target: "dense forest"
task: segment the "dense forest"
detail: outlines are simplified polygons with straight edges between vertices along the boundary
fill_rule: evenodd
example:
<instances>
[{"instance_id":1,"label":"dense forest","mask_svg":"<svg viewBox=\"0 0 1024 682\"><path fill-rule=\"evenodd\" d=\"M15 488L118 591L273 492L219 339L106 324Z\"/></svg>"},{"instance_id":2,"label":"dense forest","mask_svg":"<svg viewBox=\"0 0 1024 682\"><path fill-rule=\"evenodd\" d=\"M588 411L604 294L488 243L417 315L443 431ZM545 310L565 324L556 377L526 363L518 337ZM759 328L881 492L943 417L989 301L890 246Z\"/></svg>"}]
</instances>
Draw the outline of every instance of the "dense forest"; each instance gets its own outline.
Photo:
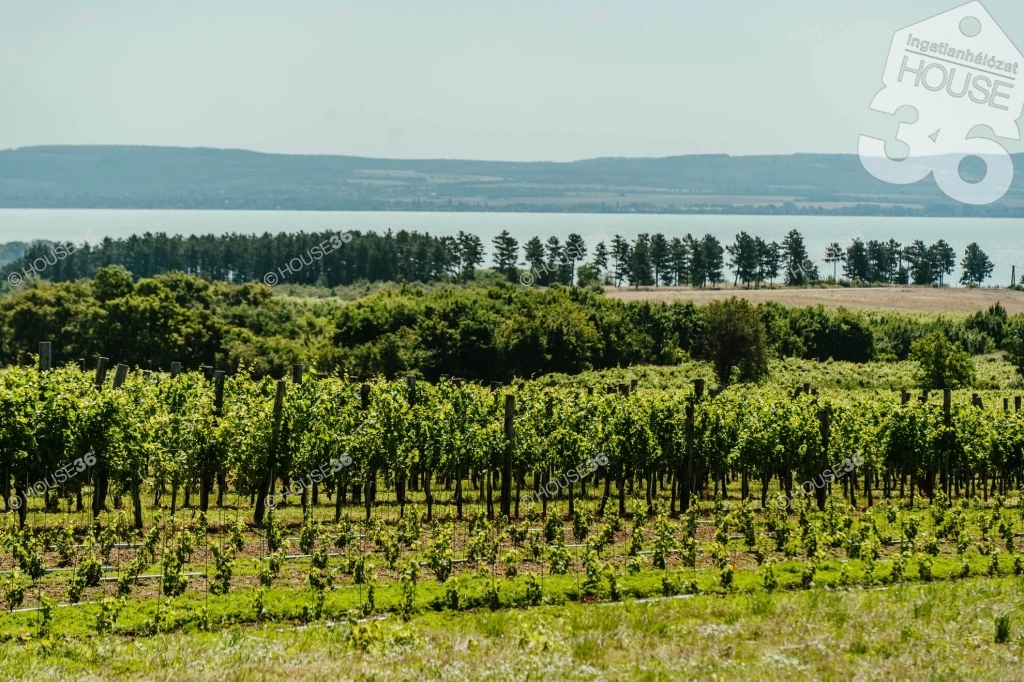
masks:
<instances>
[{"instance_id":1,"label":"dense forest","mask_svg":"<svg viewBox=\"0 0 1024 682\"><path fill-rule=\"evenodd\" d=\"M211 281L285 283L335 287L361 282L464 282L474 279L478 269L487 262L487 248L478 236L460 231L455 237L401 231L385 234L350 232L237 234L181 237L147 233L117 240L106 238L95 245L56 244L42 241L33 243L20 258L0 269L1 276L15 286L33 275L56 282L94 276L99 268L121 264L139 278L179 271ZM581 235L571 233L564 242L553 236L543 240L536 235L522 244L506 230L494 237L490 246L490 264L508 280L535 286L590 284L642 286L676 285L714 286L727 279L727 267L736 285L759 286L776 282L796 287L824 281L799 231L791 230L778 244L741 232L725 248L714 235L670 237L660 233L639 235L631 242L618 235L589 247ZM943 284L957 263L955 251L942 239L929 246L918 240L905 247L892 239L884 241L854 239L846 249L833 242L822 255L825 263L834 265L829 280L854 283ZM969 245L960 263L962 284L982 284L994 266L977 244ZM838 277L838 263L843 263L843 280Z\"/></svg>"},{"instance_id":2,"label":"dense forest","mask_svg":"<svg viewBox=\"0 0 1024 682\"><path fill-rule=\"evenodd\" d=\"M231 285L177 272L137 280L122 266L100 268L94 278L58 283L33 280L0 299L0 364L29 364L41 341L53 341L54 363L94 361L97 356L148 369L167 369L174 360L194 368L205 364L235 372L244 366L259 374L283 375L291 364L302 362L323 372L436 378L445 373L481 381L644 364L674 364L688 356L715 361L721 379L728 382L734 369L756 379L767 356L856 361L907 359L914 342L937 331L973 355L990 352L1021 336L1024 325L999 306L964 319L815 308L786 308L773 302L755 306L734 300L698 308L690 303L667 304L610 300L591 288L552 287L539 290L502 282L489 286L442 286L430 291L410 285L389 288L349 304L333 299L304 299L275 295L273 288L257 283ZM723 349L733 349L734 356L722 359Z\"/></svg>"}]
</instances>

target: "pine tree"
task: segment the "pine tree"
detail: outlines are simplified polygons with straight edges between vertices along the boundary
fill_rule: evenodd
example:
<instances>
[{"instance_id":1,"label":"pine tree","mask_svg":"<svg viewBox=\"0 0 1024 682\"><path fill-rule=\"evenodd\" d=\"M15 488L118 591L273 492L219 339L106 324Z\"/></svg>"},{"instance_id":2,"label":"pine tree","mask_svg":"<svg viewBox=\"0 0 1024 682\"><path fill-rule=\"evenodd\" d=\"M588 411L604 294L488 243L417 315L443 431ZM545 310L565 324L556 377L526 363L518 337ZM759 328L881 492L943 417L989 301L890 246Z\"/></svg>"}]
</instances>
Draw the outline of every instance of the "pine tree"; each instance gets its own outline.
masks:
<instances>
[{"instance_id":1,"label":"pine tree","mask_svg":"<svg viewBox=\"0 0 1024 682\"><path fill-rule=\"evenodd\" d=\"M547 268L545 262L545 251L544 246L539 237L534 236L524 244L524 254L525 260L524 265L529 266L530 272L523 276L524 283L535 284L545 284L547 281Z\"/></svg>"},{"instance_id":2,"label":"pine tree","mask_svg":"<svg viewBox=\"0 0 1024 682\"><path fill-rule=\"evenodd\" d=\"M946 242L940 239L928 248L928 258L930 262L933 275L937 275L940 285L944 284L944 276L952 273L956 264L955 250Z\"/></svg>"},{"instance_id":3,"label":"pine tree","mask_svg":"<svg viewBox=\"0 0 1024 682\"><path fill-rule=\"evenodd\" d=\"M859 238L855 238L847 249L844 261L844 275L851 280L858 280L866 282L870 280L870 265L868 255L868 251L865 245Z\"/></svg>"},{"instance_id":4,"label":"pine tree","mask_svg":"<svg viewBox=\"0 0 1024 682\"><path fill-rule=\"evenodd\" d=\"M962 284L969 285L975 284L980 286L986 278L990 276L995 267L988 257L980 248L977 243L973 242L966 247L964 256L961 262L961 267L963 271L960 281Z\"/></svg>"},{"instance_id":5,"label":"pine tree","mask_svg":"<svg viewBox=\"0 0 1024 682\"><path fill-rule=\"evenodd\" d=\"M710 234L706 234L701 241L701 246L704 274L704 281L709 282L714 286L723 280L724 250L717 238Z\"/></svg>"},{"instance_id":6,"label":"pine tree","mask_svg":"<svg viewBox=\"0 0 1024 682\"><path fill-rule=\"evenodd\" d=\"M545 246L547 254L547 266L549 273L549 282L568 283L568 261L565 248L561 244L557 237L552 236L548 238Z\"/></svg>"},{"instance_id":7,"label":"pine tree","mask_svg":"<svg viewBox=\"0 0 1024 682\"><path fill-rule=\"evenodd\" d=\"M576 275L576 260L582 261L585 258L587 250L586 245L583 239L579 234L571 233L568 237L565 246L565 256L569 262L569 280L570 284L575 283Z\"/></svg>"},{"instance_id":8,"label":"pine tree","mask_svg":"<svg viewBox=\"0 0 1024 682\"><path fill-rule=\"evenodd\" d=\"M826 247L825 254L825 262L833 264L833 281L837 281L837 264L844 260L844 252L841 246L836 242L832 242Z\"/></svg>"},{"instance_id":9,"label":"pine tree","mask_svg":"<svg viewBox=\"0 0 1024 682\"><path fill-rule=\"evenodd\" d=\"M593 264L597 271L599 279L603 281L602 273L607 269L609 255L604 242L602 241L595 246Z\"/></svg>"},{"instance_id":10,"label":"pine tree","mask_svg":"<svg viewBox=\"0 0 1024 682\"><path fill-rule=\"evenodd\" d=\"M803 285L809 281L810 275L808 266L809 260L802 235L795 229L787 233L782 243L783 265L786 270L788 283L792 285Z\"/></svg>"},{"instance_id":11,"label":"pine tree","mask_svg":"<svg viewBox=\"0 0 1024 682\"><path fill-rule=\"evenodd\" d=\"M518 247L518 241L509 234L508 230L503 230L500 234L494 237L492 241L493 249L493 261L497 270L505 275L510 281L514 281L517 275Z\"/></svg>"},{"instance_id":12,"label":"pine tree","mask_svg":"<svg viewBox=\"0 0 1024 682\"><path fill-rule=\"evenodd\" d=\"M628 261L629 265L629 271L628 276L630 284L637 288L642 285L647 286L653 284L652 264L650 254L650 237L645 233L639 235L634 242L631 251Z\"/></svg>"},{"instance_id":13,"label":"pine tree","mask_svg":"<svg viewBox=\"0 0 1024 682\"><path fill-rule=\"evenodd\" d=\"M777 242L773 242L766 244L762 241L762 246L759 252L759 264L761 275L761 281L768 278L773 286L774 280L780 273L781 257L781 249Z\"/></svg>"},{"instance_id":14,"label":"pine tree","mask_svg":"<svg viewBox=\"0 0 1024 682\"><path fill-rule=\"evenodd\" d=\"M929 248L920 240L915 240L912 244L904 249L903 253L903 257L910 266L910 274L914 284L921 285L931 285L936 279L933 269L933 263L929 252Z\"/></svg>"},{"instance_id":15,"label":"pine tree","mask_svg":"<svg viewBox=\"0 0 1024 682\"><path fill-rule=\"evenodd\" d=\"M705 261L705 254L702 240L695 239L688 233L684 239L684 243L688 248L690 255L690 279L693 286L703 288L707 282L707 271Z\"/></svg>"},{"instance_id":16,"label":"pine tree","mask_svg":"<svg viewBox=\"0 0 1024 682\"><path fill-rule=\"evenodd\" d=\"M474 278L476 268L484 262L484 249L482 241L477 235L469 234L459 231L457 239L459 250L461 275L464 281L467 281Z\"/></svg>"},{"instance_id":17,"label":"pine tree","mask_svg":"<svg viewBox=\"0 0 1024 682\"><path fill-rule=\"evenodd\" d=\"M672 274L675 286L680 286L688 281L690 276L690 250L685 242L681 239L677 237L673 237L670 241L669 246Z\"/></svg>"},{"instance_id":18,"label":"pine tree","mask_svg":"<svg viewBox=\"0 0 1024 682\"><path fill-rule=\"evenodd\" d=\"M734 244L725 248L730 256L729 266L734 272L734 284L738 281L742 281L745 287L758 278L758 250L756 240L744 231L737 235Z\"/></svg>"},{"instance_id":19,"label":"pine tree","mask_svg":"<svg viewBox=\"0 0 1024 682\"><path fill-rule=\"evenodd\" d=\"M670 284L671 268L671 255L668 241L663 234L657 233L650 238L650 258L654 273L654 282L656 287L663 280L667 279L666 284Z\"/></svg>"},{"instance_id":20,"label":"pine tree","mask_svg":"<svg viewBox=\"0 0 1024 682\"><path fill-rule=\"evenodd\" d=\"M630 274L629 263L631 252L631 248L628 242L618 235L615 235L612 241L612 256L614 260L614 270L613 277L616 288L621 286L623 279L630 280Z\"/></svg>"}]
</instances>

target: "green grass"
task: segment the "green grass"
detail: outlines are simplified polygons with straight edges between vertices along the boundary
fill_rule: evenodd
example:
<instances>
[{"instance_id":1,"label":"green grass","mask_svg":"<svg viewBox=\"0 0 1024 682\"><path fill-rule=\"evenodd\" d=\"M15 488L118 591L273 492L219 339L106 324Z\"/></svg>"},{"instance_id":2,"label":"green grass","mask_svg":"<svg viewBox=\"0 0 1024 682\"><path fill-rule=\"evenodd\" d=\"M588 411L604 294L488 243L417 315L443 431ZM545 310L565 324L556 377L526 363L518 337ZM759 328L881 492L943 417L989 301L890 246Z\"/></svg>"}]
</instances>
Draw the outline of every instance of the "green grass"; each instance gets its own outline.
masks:
<instances>
[{"instance_id":1,"label":"green grass","mask_svg":"<svg viewBox=\"0 0 1024 682\"><path fill-rule=\"evenodd\" d=\"M0 679L61 680L65 679L262 680L482 680L486 679L631 680L1001 680L1018 679L1024 644L1015 614L1024 613L1024 582L1007 578L896 586L878 590L830 590L698 596L643 604L632 602L602 605L568 603L521 610L425 613L405 622L395 617L365 624L346 620L300 627L278 623L231 627L211 633L195 631L138 638L119 636L67 638L0 644ZM1010 614L1006 643L996 643L996 619Z\"/></svg>"}]
</instances>

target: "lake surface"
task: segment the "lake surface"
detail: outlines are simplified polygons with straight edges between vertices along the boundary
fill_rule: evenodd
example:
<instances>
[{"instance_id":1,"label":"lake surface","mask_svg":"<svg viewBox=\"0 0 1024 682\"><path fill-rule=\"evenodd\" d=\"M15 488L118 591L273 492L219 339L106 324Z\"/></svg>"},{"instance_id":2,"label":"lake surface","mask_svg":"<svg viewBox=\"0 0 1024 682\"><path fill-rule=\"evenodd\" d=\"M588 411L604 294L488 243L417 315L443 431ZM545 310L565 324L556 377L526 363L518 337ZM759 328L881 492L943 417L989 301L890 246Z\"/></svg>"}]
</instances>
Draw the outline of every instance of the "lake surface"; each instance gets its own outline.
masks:
<instances>
[{"instance_id":1,"label":"lake surface","mask_svg":"<svg viewBox=\"0 0 1024 682\"><path fill-rule=\"evenodd\" d=\"M615 234L631 240L641 233L664 233L666 237L712 233L726 246L741 230L769 241L780 241L791 228L802 232L811 258L817 262L823 276L833 271L823 261L826 244L835 241L846 247L854 238L886 240L893 238L905 246L917 239L930 243L943 238L957 250L959 260L969 242L977 242L997 267L987 284L1008 285L1012 266L1018 266L1018 280L1024 272L1024 219L761 216L497 213L255 211L97 210L0 209L0 242L43 239L93 243L105 237L117 238L148 232L187 235L211 234L351 230L383 232L404 230L451 236L462 230L479 235L488 247L493 236L506 229L522 243L533 236L566 238L571 232L582 235L591 249L599 240L609 244ZM959 279L959 266L951 279Z\"/></svg>"}]
</instances>

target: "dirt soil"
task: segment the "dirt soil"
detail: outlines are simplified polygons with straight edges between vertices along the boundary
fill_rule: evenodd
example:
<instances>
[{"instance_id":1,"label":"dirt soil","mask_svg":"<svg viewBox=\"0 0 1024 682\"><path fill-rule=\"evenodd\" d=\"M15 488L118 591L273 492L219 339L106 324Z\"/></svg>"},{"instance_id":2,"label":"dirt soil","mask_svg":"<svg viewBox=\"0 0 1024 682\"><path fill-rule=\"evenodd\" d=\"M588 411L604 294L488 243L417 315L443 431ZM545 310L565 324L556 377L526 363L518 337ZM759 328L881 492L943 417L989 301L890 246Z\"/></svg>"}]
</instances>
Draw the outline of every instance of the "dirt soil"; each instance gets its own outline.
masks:
<instances>
[{"instance_id":1,"label":"dirt soil","mask_svg":"<svg viewBox=\"0 0 1024 682\"><path fill-rule=\"evenodd\" d=\"M750 290L728 286L717 289L702 290L685 287L643 287L636 289L624 287L605 287L607 296L625 301L647 300L663 302L690 301L701 304L736 296L757 303L772 301L791 306L820 305L864 309L880 309L937 312L972 312L986 309L998 301L1012 314L1024 313L1024 292L993 288L978 289L915 287L788 289L783 288Z\"/></svg>"}]
</instances>

